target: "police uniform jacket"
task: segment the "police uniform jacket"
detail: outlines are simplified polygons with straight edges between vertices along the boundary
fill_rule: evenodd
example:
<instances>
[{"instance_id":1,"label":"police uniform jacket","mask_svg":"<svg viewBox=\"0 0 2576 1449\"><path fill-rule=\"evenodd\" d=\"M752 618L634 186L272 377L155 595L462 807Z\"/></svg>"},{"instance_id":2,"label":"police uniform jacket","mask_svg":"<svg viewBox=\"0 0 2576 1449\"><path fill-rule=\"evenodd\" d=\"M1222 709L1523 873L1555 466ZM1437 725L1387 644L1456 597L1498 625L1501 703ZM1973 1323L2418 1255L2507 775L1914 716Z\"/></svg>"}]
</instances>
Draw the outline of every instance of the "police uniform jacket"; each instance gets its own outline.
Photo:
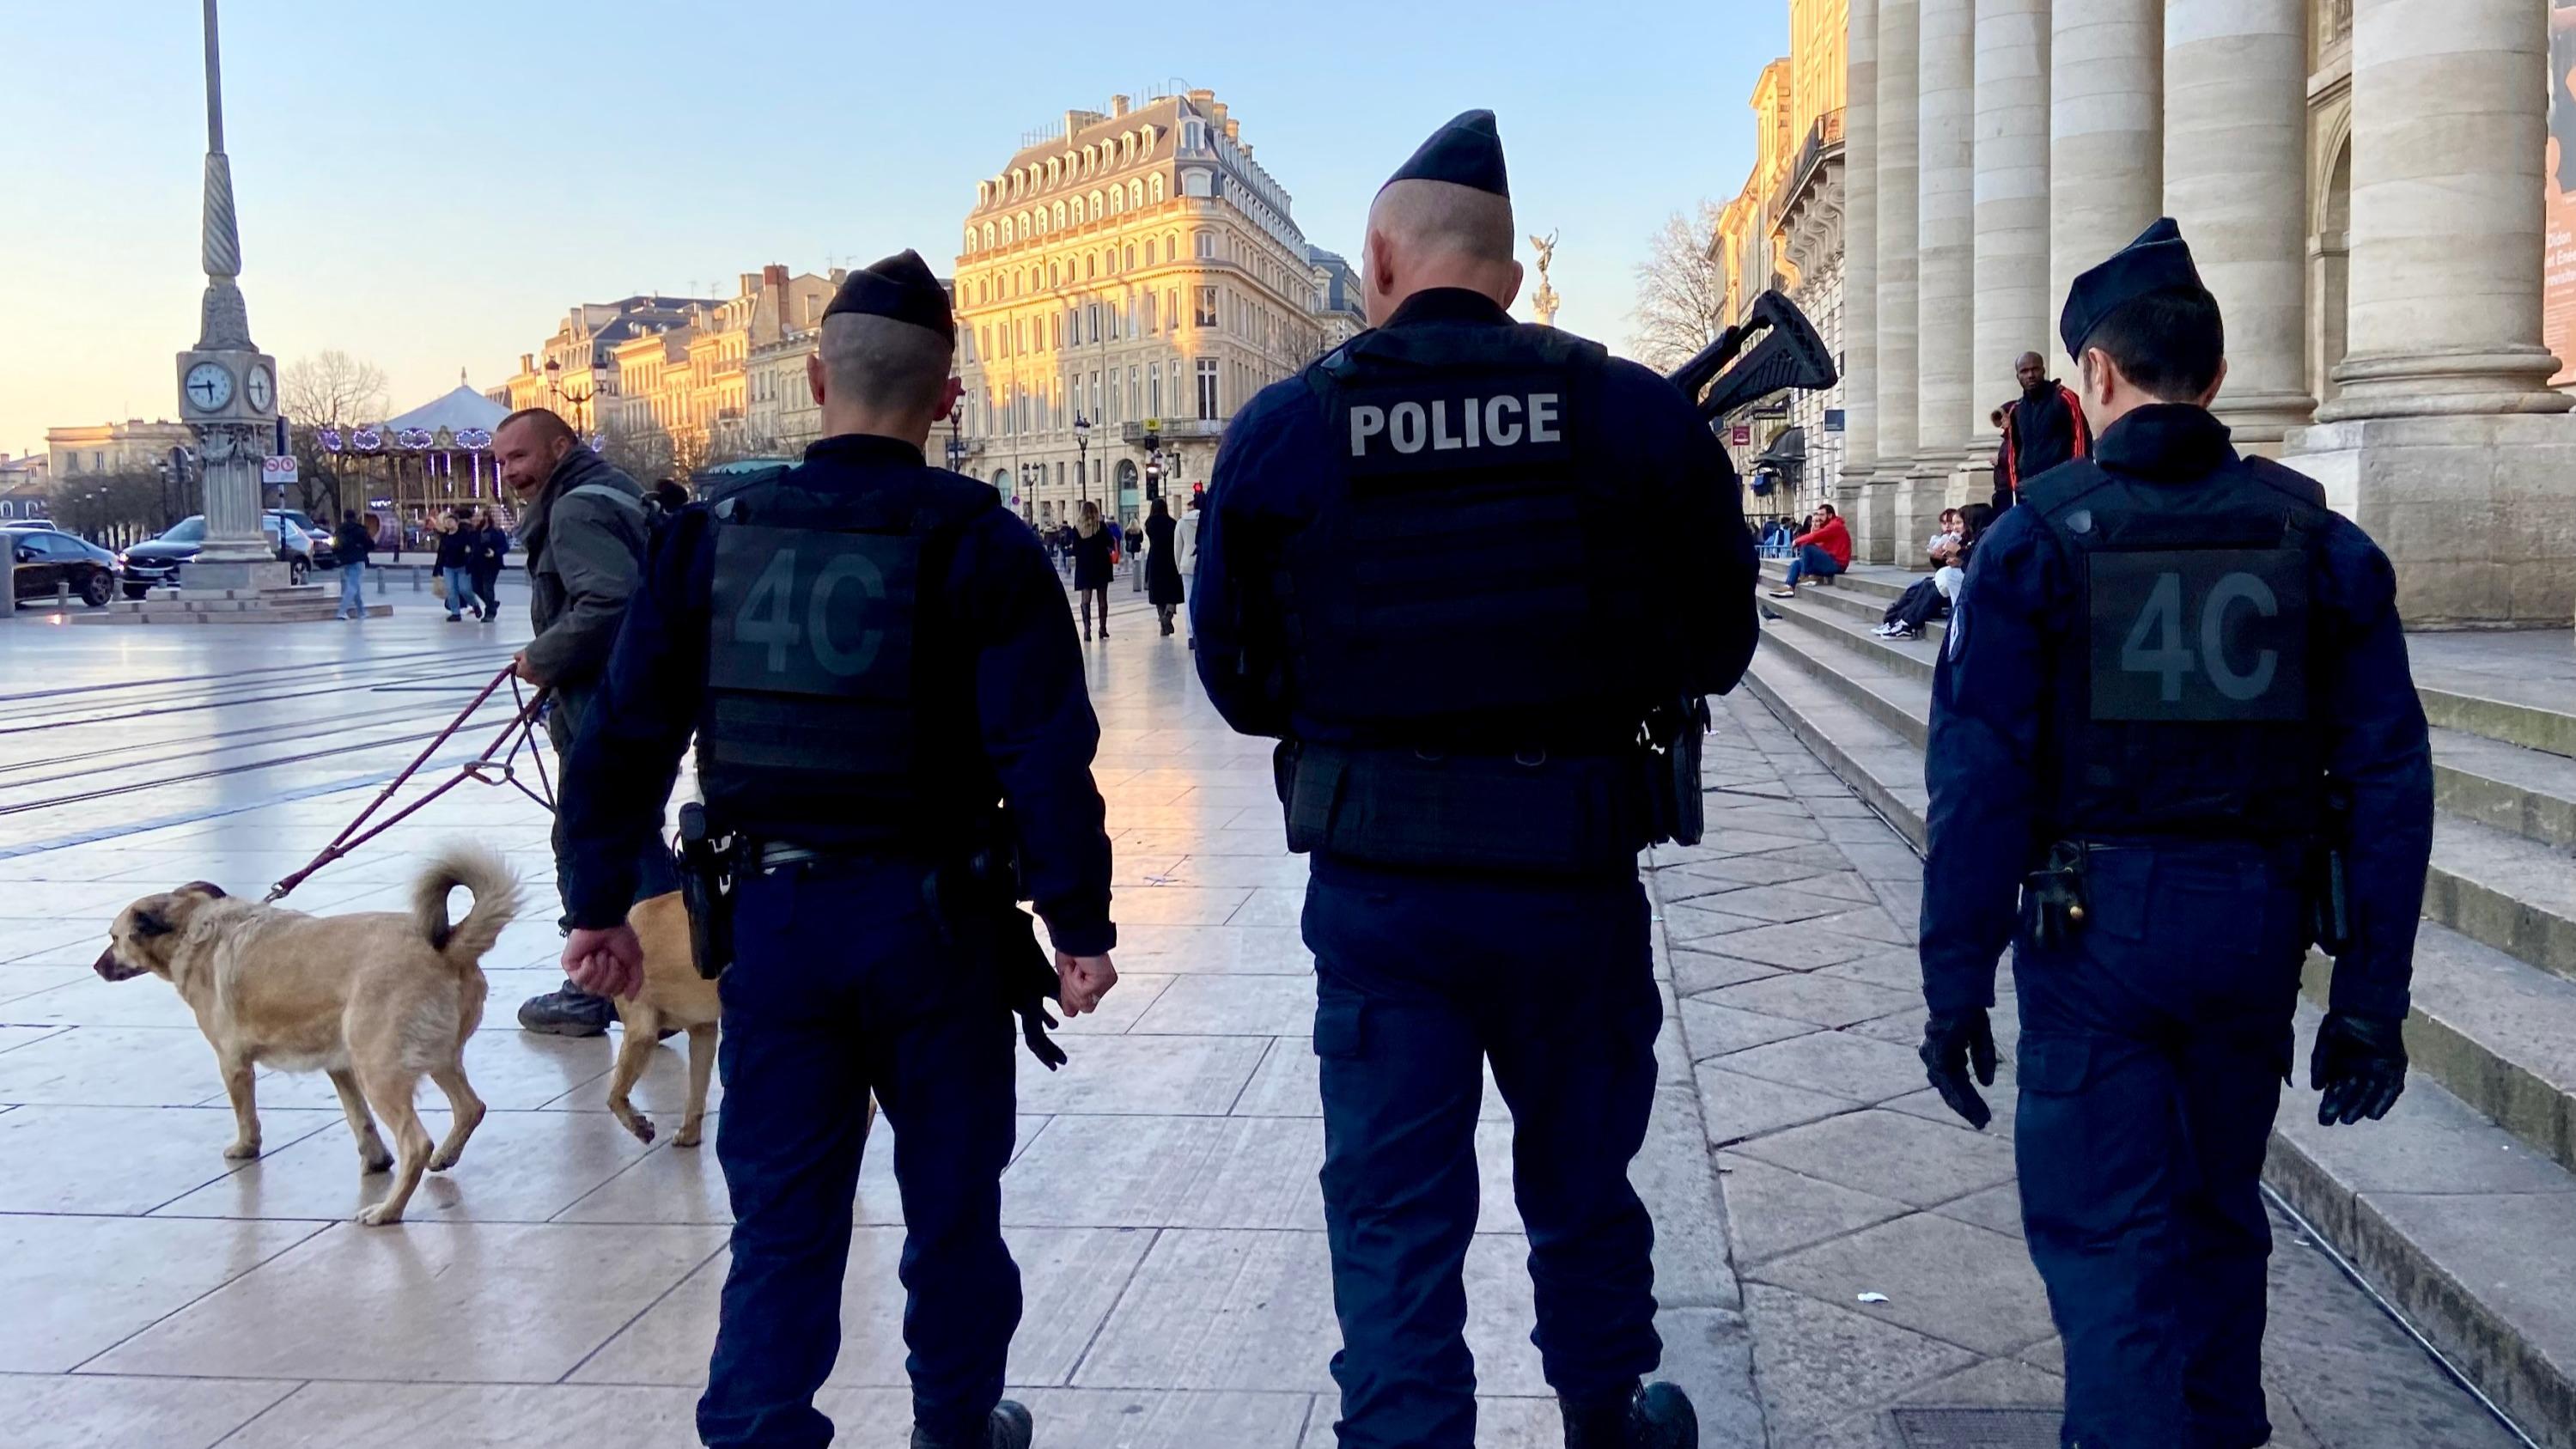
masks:
<instances>
[{"instance_id":1,"label":"police uniform jacket","mask_svg":"<svg viewBox=\"0 0 2576 1449\"><path fill-rule=\"evenodd\" d=\"M1512 669L1573 673L1609 653L1630 652L1651 662L1650 691L1723 693L1742 676L1758 636L1750 589L1757 565L1732 466L1688 399L1662 377L1632 362L1602 358L1568 468L1583 492L1572 517L1525 523L1526 544L1569 558L1617 551L1643 585L1648 605L1622 638L1593 638L1577 658L1535 647L1518 650ZM1191 611L1199 675L1223 718L1242 733L1314 741L1349 740L1352 725L1314 707L1295 678L1292 612L1277 585L1284 562L1305 531L1345 496L1352 441L1347 418L1337 434L1318 374L1387 341L1427 350L1477 329L1511 329L1517 324L1491 299L1466 289L1431 289L1405 300L1382 329L1363 334L1301 374L1265 388L1228 424L1202 512ZM1453 398L1445 438L1430 428L1425 449L1464 443L1464 406L1529 438L1525 399ZM1406 443L1398 429L1365 435L1357 444L1373 459ZM1556 721L1574 732L1622 729L1635 721L1596 718ZM1497 643L1510 653L1511 625L1496 621ZM1400 591L1400 578L1377 581Z\"/></svg>"},{"instance_id":2,"label":"police uniform jacket","mask_svg":"<svg viewBox=\"0 0 2576 1449\"><path fill-rule=\"evenodd\" d=\"M2154 404L2125 416L2099 436L2092 463L2074 462L2025 484L2023 505L2001 515L1979 539L1935 674L1927 760L1929 850L1920 925L1927 1003L1936 1014L1992 1005L1997 958L2015 932L2017 891L2040 862L2064 807L2064 775L2056 771L2068 697L2088 683L2068 676L2070 632L2096 629L2060 527L2088 508L2120 508L2124 489L2153 504L2153 491L2230 489L2308 530L2305 756L2350 794L2350 898L2360 904L2354 940L2332 977L2333 1007L2358 1016L2404 1017L2431 830L2431 776L2425 717L2412 686L2389 560L2355 524L2327 510L2315 482L2269 461L2239 457L2218 420L2200 407ZM2177 608L2171 632L2112 630L2114 662L2134 649L2138 685L2153 691L2164 668L2199 668L2219 625ZM2185 795L2207 774L2180 745L2137 765L2141 779L2112 783L2141 799L2163 790ZM2226 839L2278 838L2283 822L2250 813ZM2165 836L2147 843L2187 850L2189 837ZM2223 666L2252 672L2242 658Z\"/></svg>"},{"instance_id":3,"label":"police uniform jacket","mask_svg":"<svg viewBox=\"0 0 2576 1449\"><path fill-rule=\"evenodd\" d=\"M1099 738L1062 585L1034 534L978 481L927 466L918 447L874 435L842 435L821 440L776 484L814 500L899 488L963 519L940 571L927 564L917 590L940 621L940 648L966 653L921 676L949 682L972 698L920 702L943 716L971 719L975 739L947 756L959 778L934 783L943 818L1007 802L1025 890L1061 951L1101 955L1115 944L1109 912L1110 853L1102 803L1089 773ZM604 677L600 702L566 764L562 798L569 848L567 893L573 925L597 929L623 920L631 900L635 854L659 829L678 760L709 696L709 658L719 530L735 526L694 505L661 533ZM810 846L827 841L852 821L816 818L804 839L770 826L779 843ZM753 487L727 501L741 505L762 491Z\"/></svg>"}]
</instances>

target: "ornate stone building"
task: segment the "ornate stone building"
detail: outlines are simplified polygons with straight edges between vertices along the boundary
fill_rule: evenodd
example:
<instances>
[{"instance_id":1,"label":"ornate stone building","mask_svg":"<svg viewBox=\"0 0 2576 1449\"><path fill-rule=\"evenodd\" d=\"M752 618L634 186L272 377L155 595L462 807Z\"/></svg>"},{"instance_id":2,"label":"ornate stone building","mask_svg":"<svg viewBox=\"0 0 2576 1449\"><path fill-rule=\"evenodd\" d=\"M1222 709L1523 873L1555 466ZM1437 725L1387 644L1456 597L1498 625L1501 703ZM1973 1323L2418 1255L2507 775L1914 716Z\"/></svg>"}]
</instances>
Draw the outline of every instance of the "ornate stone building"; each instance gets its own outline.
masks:
<instances>
[{"instance_id":1,"label":"ornate stone building","mask_svg":"<svg viewBox=\"0 0 2576 1449\"><path fill-rule=\"evenodd\" d=\"M46 473L55 481L67 480L84 475L149 473L166 466L172 447L197 448L195 431L184 423L133 419L121 422L50 428L47 433Z\"/></svg>"},{"instance_id":2,"label":"ornate stone building","mask_svg":"<svg viewBox=\"0 0 2576 1449\"><path fill-rule=\"evenodd\" d=\"M2215 407L2241 442L2309 472L2393 557L2409 622L2439 626L2566 625L2576 598L2576 429L2543 340L2543 214L2550 6L2526 0L1849 0L1845 345L1850 426L1844 473L1868 557L1901 561L1942 503L1975 494L1994 443L1988 410L2012 391L2012 357L2031 349L2068 368L2053 325L2071 278L2164 213L2178 218L2228 319L2230 375Z\"/></svg>"},{"instance_id":3,"label":"ornate stone building","mask_svg":"<svg viewBox=\"0 0 2576 1449\"><path fill-rule=\"evenodd\" d=\"M1142 514L1153 466L1165 491L1182 494L1205 480L1226 420L1262 386L1291 374L1322 350L1317 277L1287 192L1256 161L1226 105L1205 89L1131 103L1114 95L1106 112L1067 111L1061 126L1030 137L999 173L978 183L955 268L966 471L988 479L1033 522L1061 521L1081 499L1102 500L1116 516Z\"/></svg>"},{"instance_id":4,"label":"ornate stone building","mask_svg":"<svg viewBox=\"0 0 2576 1449\"><path fill-rule=\"evenodd\" d=\"M485 394L512 411L541 406L556 410L585 435L606 429L617 417L618 377L613 356L627 342L687 324L693 309L714 305L714 300L641 293L607 303L575 305L536 353L520 355L518 372Z\"/></svg>"}]
</instances>

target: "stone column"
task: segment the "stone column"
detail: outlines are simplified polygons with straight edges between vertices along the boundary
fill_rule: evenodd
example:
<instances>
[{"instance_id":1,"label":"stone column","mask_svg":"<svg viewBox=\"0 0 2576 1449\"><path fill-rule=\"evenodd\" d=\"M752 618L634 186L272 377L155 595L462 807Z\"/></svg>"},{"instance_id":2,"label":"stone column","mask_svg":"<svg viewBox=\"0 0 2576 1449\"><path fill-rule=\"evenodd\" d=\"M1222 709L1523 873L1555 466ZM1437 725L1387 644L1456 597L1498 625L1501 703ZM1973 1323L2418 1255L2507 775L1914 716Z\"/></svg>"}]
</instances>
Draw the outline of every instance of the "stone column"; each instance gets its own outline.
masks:
<instances>
[{"instance_id":1,"label":"stone column","mask_svg":"<svg viewBox=\"0 0 2576 1449\"><path fill-rule=\"evenodd\" d=\"M1963 429L1971 414L1970 353L1972 347L1974 30L1975 0L1921 0L1919 42L1919 311L1916 461L1898 501L1899 564L1920 564L1919 548L1945 503Z\"/></svg>"},{"instance_id":2,"label":"stone column","mask_svg":"<svg viewBox=\"0 0 2576 1449\"><path fill-rule=\"evenodd\" d=\"M2049 355L2053 326L2047 289L2050 248L2050 92L2048 0L1975 0L1975 57L1973 362L1964 472L1968 502L1987 497L1999 440L1981 398L2005 399L2014 394L2014 363L2024 351Z\"/></svg>"},{"instance_id":3,"label":"stone column","mask_svg":"<svg viewBox=\"0 0 2576 1449\"><path fill-rule=\"evenodd\" d=\"M2576 428L2556 416L2571 400L2545 386L2557 366L2542 344L2542 196L2547 58L2546 7L2519 0L2358 0L2355 11L2348 357L2335 374L2344 389L2316 426L2293 435L2285 459L2321 480L2331 503L2371 532L2397 568L2400 609L2410 627L2568 625L2576 590Z\"/></svg>"},{"instance_id":4,"label":"stone column","mask_svg":"<svg viewBox=\"0 0 2576 1449\"><path fill-rule=\"evenodd\" d=\"M2043 349L2058 370L2070 367L2053 335L2056 321L2074 277L2112 255L2163 213L2163 0L2052 0L2050 55L2050 149L2048 319L2052 341Z\"/></svg>"},{"instance_id":5,"label":"stone column","mask_svg":"<svg viewBox=\"0 0 2576 1449\"><path fill-rule=\"evenodd\" d=\"M2165 18L2165 207L2181 224L2204 280L2219 302L2225 317L2229 373L2214 410L2230 425L2241 448L2275 453L2289 428L2305 424L2316 405L2305 389L2308 0L2168 0Z\"/></svg>"},{"instance_id":6,"label":"stone column","mask_svg":"<svg viewBox=\"0 0 2576 1449\"><path fill-rule=\"evenodd\" d=\"M1918 232L1918 88L1919 0L1878 0L1876 247L1877 301L1875 483L1891 489L1912 469L1917 445Z\"/></svg>"},{"instance_id":7,"label":"stone column","mask_svg":"<svg viewBox=\"0 0 2576 1449\"><path fill-rule=\"evenodd\" d=\"M1844 164L1845 185L1843 317L1844 365L1841 393L1846 418L1841 482L1836 491L1853 533L1856 553L1862 561L1884 563L1893 559L1889 489L1868 485L1876 461L1877 375L1877 71L1878 0L1849 0Z\"/></svg>"}]
</instances>

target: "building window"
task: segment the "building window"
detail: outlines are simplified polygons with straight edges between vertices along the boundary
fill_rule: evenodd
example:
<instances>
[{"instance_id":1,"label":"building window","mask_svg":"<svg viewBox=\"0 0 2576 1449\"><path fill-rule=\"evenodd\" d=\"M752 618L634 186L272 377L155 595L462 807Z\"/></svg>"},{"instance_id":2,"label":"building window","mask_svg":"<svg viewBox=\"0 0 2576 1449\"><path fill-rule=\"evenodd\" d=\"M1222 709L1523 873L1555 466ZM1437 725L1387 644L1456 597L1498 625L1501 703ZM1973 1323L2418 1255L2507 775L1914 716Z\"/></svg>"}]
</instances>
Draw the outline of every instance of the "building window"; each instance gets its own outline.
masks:
<instances>
[{"instance_id":1,"label":"building window","mask_svg":"<svg viewBox=\"0 0 2576 1449\"><path fill-rule=\"evenodd\" d=\"M1159 362L1149 364L1147 371L1147 417L1160 418L1164 413L1162 393L1161 366Z\"/></svg>"},{"instance_id":2,"label":"building window","mask_svg":"<svg viewBox=\"0 0 2576 1449\"><path fill-rule=\"evenodd\" d=\"M1214 236L1208 232L1200 232L1195 234L1194 240L1195 256L1200 259L1213 259L1215 255Z\"/></svg>"},{"instance_id":3,"label":"building window","mask_svg":"<svg viewBox=\"0 0 2576 1449\"><path fill-rule=\"evenodd\" d=\"M1060 350L1064 345L1063 320L1060 314L1052 318L1052 336L1053 346Z\"/></svg>"},{"instance_id":4,"label":"building window","mask_svg":"<svg viewBox=\"0 0 2576 1449\"><path fill-rule=\"evenodd\" d=\"M1194 326L1202 328L1214 327L1217 323L1218 289L1213 286L1203 286L1196 289L1196 305L1194 317Z\"/></svg>"},{"instance_id":5,"label":"building window","mask_svg":"<svg viewBox=\"0 0 2576 1449\"><path fill-rule=\"evenodd\" d=\"M1201 359L1197 364L1198 402L1198 417L1202 420L1212 420L1218 417L1218 377L1217 364L1214 359Z\"/></svg>"},{"instance_id":6,"label":"building window","mask_svg":"<svg viewBox=\"0 0 2576 1449\"><path fill-rule=\"evenodd\" d=\"M1124 249L1124 265L1126 270L1133 270L1136 266L1136 248L1131 244Z\"/></svg>"},{"instance_id":7,"label":"building window","mask_svg":"<svg viewBox=\"0 0 2576 1449\"><path fill-rule=\"evenodd\" d=\"M1127 370L1128 414L1133 415L1142 415L1142 403L1141 368L1131 364Z\"/></svg>"},{"instance_id":8,"label":"building window","mask_svg":"<svg viewBox=\"0 0 2576 1449\"><path fill-rule=\"evenodd\" d=\"M1158 326L1156 314L1155 294L1149 291L1143 295L1143 331L1149 335L1156 331Z\"/></svg>"},{"instance_id":9,"label":"building window","mask_svg":"<svg viewBox=\"0 0 2576 1449\"><path fill-rule=\"evenodd\" d=\"M1101 306L1095 303L1088 306L1088 341L1096 345L1102 341Z\"/></svg>"},{"instance_id":10,"label":"building window","mask_svg":"<svg viewBox=\"0 0 2576 1449\"><path fill-rule=\"evenodd\" d=\"M1151 204L1161 204L1165 198L1164 177L1158 172L1151 177L1148 189L1148 199Z\"/></svg>"},{"instance_id":11,"label":"building window","mask_svg":"<svg viewBox=\"0 0 2576 1449\"><path fill-rule=\"evenodd\" d=\"M1142 181L1135 180L1128 183L1129 203L1132 208L1141 208L1144 204L1144 187Z\"/></svg>"}]
</instances>

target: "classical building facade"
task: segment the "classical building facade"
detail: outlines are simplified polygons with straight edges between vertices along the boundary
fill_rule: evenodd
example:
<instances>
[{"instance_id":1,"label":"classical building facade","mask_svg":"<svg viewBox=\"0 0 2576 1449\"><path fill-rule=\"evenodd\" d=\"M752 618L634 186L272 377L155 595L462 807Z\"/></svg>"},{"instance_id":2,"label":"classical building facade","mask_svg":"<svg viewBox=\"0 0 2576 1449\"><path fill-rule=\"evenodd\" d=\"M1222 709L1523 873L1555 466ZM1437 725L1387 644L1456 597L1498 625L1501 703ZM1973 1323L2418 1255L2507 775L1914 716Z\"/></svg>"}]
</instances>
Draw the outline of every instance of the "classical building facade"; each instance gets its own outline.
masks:
<instances>
[{"instance_id":1,"label":"classical building facade","mask_svg":"<svg viewBox=\"0 0 2576 1449\"><path fill-rule=\"evenodd\" d=\"M1336 253L1310 246L1307 251L1316 300L1316 314L1320 326L1319 349L1328 353L1368 328L1362 297L1361 279L1348 261Z\"/></svg>"},{"instance_id":2,"label":"classical building facade","mask_svg":"<svg viewBox=\"0 0 2576 1449\"><path fill-rule=\"evenodd\" d=\"M1140 515L1152 483L1180 495L1206 479L1224 423L1260 388L1302 368L1324 345L1316 265L1292 215L1290 194L1256 162L1238 121L1210 90L1195 90L1134 105L1114 95L1106 112L1076 111L1024 144L999 173L978 183L955 268L966 471L987 479L1025 516L1040 524L1064 520L1082 499L1103 501L1115 515Z\"/></svg>"},{"instance_id":3,"label":"classical building facade","mask_svg":"<svg viewBox=\"0 0 2576 1449\"><path fill-rule=\"evenodd\" d=\"M1710 251L1723 288L1723 316L1740 322L1763 290L1778 289L1799 305L1830 349L1841 355L1845 313L1844 246L1848 0L1790 0L1791 54L1764 68L1749 102L1756 118L1756 160L1740 192L1721 208ZM1721 436L1753 491L1747 507L1752 516L1803 515L1818 502L1835 500L1841 482L1847 408L1840 384L1831 389L1787 394L1719 421Z\"/></svg>"},{"instance_id":4,"label":"classical building facade","mask_svg":"<svg viewBox=\"0 0 2576 1449\"><path fill-rule=\"evenodd\" d=\"M576 304L536 353L520 355L518 370L504 382L488 390L485 395L513 411L534 407L552 408L586 436L605 430L616 416L619 381L613 358L617 348L635 339L687 324L696 309L717 305L714 300L641 293L611 302Z\"/></svg>"},{"instance_id":5,"label":"classical building facade","mask_svg":"<svg viewBox=\"0 0 2576 1449\"><path fill-rule=\"evenodd\" d=\"M46 471L53 480L64 480L86 474L131 474L152 472L166 465L172 447L197 448L196 432L188 425L172 421L131 419L126 421L48 429Z\"/></svg>"},{"instance_id":6,"label":"classical building facade","mask_svg":"<svg viewBox=\"0 0 2576 1449\"><path fill-rule=\"evenodd\" d=\"M1988 411L2013 391L2012 358L2033 349L2068 369L2053 323L2071 279L2163 214L2178 218L2228 319L2230 374L2215 407L2242 444L2312 473L2396 562L2407 619L2425 626L2567 625L2576 590L2576 428L2543 337L2543 221L2551 7L2529 0L1849 0L1844 348L1850 429L1844 471L1868 557L1902 561L1943 503L1977 494L1995 439Z\"/></svg>"}]
</instances>

